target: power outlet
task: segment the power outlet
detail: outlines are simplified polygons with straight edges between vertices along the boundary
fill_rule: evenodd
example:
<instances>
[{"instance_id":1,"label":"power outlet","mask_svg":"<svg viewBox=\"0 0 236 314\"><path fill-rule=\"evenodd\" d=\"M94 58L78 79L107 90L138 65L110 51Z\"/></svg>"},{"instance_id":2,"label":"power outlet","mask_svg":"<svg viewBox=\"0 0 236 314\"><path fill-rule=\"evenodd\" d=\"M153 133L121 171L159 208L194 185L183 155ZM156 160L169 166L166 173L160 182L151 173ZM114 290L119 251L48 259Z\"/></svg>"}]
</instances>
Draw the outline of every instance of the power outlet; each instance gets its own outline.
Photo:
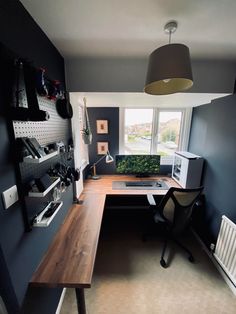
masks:
<instances>
[{"instance_id":1,"label":"power outlet","mask_svg":"<svg viewBox=\"0 0 236 314\"><path fill-rule=\"evenodd\" d=\"M19 198L18 195L17 186L15 185L13 186L2 193L3 202L6 210L8 208L12 205L16 202L17 202Z\"/></svg>"}]
</instances>

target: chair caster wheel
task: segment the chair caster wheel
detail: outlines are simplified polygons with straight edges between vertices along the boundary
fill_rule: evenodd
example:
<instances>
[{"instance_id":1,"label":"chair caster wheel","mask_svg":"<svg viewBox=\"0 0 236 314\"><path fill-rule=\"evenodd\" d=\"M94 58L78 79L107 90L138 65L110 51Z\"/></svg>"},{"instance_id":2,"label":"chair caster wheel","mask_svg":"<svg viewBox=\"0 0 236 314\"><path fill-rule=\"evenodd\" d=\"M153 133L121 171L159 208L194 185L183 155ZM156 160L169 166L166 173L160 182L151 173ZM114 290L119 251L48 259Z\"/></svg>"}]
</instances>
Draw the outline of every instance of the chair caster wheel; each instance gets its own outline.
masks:
<instances>
[{"instance_id":1,"label":"chair caster wheel","mask_svg":"<svg viewBox=\"0 0 236 314\"><path fill-rule=\"evenodd\" d=\"M188 258L191 263L194 263L194 258L191 254L189 257L190 258Z\"/></svg>"},{"instance_id":2,"label":"chair caster wheel","mask_svg":"<svg viewBox=\"0 0 236 314\"><path fill-rule=\"evenodd\" d=\"M167 265L164 259L162 259L160 260L160 264L163 268L167 268Z\"/></svg>"}]
</instances>

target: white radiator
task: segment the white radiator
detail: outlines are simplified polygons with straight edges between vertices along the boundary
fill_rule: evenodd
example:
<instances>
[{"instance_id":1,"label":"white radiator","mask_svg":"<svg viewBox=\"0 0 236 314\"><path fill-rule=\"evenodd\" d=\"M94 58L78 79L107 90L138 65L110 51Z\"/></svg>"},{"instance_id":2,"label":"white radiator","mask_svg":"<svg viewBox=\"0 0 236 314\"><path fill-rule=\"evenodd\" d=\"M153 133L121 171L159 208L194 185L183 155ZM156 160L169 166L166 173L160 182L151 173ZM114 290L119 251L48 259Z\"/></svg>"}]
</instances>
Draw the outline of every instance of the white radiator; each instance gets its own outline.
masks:
<instances>
[{"instance_id":1,"label":"white radiator","mask_svg":"<svg viewBox=\"0 0 236 314\"><path fill-rule=\"evenodd\" d=\"M233 283L236 287L236 224L235 224L229 219L225 216L222 216L222 220L219 232L215 249L214 256Z\"/></svg>"}]
</instances>

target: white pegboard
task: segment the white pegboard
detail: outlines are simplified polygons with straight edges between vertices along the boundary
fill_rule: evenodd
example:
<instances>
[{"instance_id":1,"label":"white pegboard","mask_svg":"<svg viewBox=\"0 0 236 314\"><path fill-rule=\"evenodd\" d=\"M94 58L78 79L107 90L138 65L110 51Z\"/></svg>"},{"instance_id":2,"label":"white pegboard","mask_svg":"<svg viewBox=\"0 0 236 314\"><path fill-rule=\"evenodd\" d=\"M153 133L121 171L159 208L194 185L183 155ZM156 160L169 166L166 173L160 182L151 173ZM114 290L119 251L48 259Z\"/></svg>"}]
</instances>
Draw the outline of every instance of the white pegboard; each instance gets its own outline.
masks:
<instances>
[{"instance_id":1,"label":"white pegboard","mask_svg":"<svg viewBox=\"0 0 236 314\"><path fill-rule=\"evenodd\" d=\"M71 137L71 123L69 119L64 119L59 116L56 109L56 102L48 99L45 97L39 97L38 95L38 100L40 109L49 112L50 117L48 121L13 121L13 126L14 130L15 138L23 137L36 138L40 145L45 145L61 141L66 145L68 145L68 141ZM21 162L20 165L20 169L22 181L23 184L29 183L32 179L41 177L44 174L53 166L58 162L67 163L67 153L62 153L46 161L41 164L32 164ZM21 99L25 103L26 99L25 97Z\"/></svg>"},{"instance_id":2,"label":"white pegboard","mask_svg":"<svg viewBox=\"0 0 236 314\"><path fill-rule=\"evenodd\" d=\"M54 142L63 141L66 145L68 139L71 135L70 126L70 120L61 118L58 114L56 110L56 102L43 97L38 97L39 105L40 109L49 112L50 117L48 121L42 121L38 122L32 121L13 121L14 132L15 134L15 138L24 137L33 137L37 139L40 145L45 145Z\"/></svg>"}]
</instances>

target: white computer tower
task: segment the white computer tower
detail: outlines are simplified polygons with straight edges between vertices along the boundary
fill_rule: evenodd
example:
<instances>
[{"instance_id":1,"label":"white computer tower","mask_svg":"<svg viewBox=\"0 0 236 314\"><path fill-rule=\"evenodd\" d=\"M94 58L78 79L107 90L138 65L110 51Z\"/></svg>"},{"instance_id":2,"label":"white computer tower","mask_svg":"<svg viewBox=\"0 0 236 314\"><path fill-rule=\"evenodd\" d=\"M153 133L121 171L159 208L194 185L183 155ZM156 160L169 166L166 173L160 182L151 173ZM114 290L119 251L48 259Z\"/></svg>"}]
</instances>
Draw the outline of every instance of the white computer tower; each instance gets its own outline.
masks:
<instances>
[{"instance_id":1,"label":"white computer tower","mask_svg":"<svg viewBox=\"0 0 236 314\"><path fill-rule=\"evenodd\" d=\"M183 151L175 152L172 170L172 177L181 187L186 188L195 188L200 186L201 184L201 179L203 166L203 162L204 162L203 158L197 155L187 152Z\"/></svg>"}]
</instances>

